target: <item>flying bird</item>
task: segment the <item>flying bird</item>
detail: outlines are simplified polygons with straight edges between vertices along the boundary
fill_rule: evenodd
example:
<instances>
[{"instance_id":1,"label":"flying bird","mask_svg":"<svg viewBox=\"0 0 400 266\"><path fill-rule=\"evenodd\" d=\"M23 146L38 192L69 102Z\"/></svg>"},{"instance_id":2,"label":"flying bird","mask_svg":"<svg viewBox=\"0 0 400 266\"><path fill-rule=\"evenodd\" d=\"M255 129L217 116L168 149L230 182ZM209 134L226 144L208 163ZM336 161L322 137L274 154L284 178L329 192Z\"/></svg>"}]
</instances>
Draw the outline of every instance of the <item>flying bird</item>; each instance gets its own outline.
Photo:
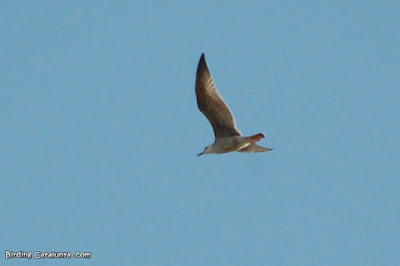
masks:
<instances>
[{"instance_id":1,"label":"flying bird","mask_svg":"<svg viewBox=\"0 0 400 266\"><path fill-rule=\"evenodd\" d=\"M209 121L213 129L215 137L214 143L206 147L203 152L199 153L198 156L205 154L219 154L237 151L249 153L264 152L271 151L272 149L260 146L256 143L266 136L262 133L250 136L242 136L241 132L236 127L235 119L231 111L219 93L212 78L206 62L204 52L200 59L197 70L195 89L198 107L200 111L204 114Z\"/></svg>"}]
</instances>

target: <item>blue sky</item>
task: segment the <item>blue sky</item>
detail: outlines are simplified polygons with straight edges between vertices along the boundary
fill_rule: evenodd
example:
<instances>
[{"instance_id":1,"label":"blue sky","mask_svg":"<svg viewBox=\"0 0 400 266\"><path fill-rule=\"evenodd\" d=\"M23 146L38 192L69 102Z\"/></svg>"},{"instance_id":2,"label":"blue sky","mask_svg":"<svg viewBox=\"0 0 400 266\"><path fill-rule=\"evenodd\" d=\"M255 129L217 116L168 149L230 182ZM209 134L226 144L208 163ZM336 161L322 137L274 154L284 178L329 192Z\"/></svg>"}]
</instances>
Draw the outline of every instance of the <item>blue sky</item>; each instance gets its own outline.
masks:
<instances>
[{"instance_id":1,"label":"blue sky","mask_svg":"<svg viewBox=\"0 0 400 266\"><path fill-rule=\"evenodd\" d=\"M51 265L325 265L396 265L400 260L400 164L399 160L400 136L400 32L399 3L395 1L202 1L144 2L124 1L4 1L0 5L0 74L0 154L1 262L15 265L37 263ZM194 91L195 73L198 61L203 52L220 93L234 112L239 130L248 135L263 132L268 136L260 144L276 149L268 153L195 156L214 140L210 124L197 108ZM18 251L81 251L92 252L92 259L49 260L5 259L5 250Z\"/></svg>"}]
</instances>

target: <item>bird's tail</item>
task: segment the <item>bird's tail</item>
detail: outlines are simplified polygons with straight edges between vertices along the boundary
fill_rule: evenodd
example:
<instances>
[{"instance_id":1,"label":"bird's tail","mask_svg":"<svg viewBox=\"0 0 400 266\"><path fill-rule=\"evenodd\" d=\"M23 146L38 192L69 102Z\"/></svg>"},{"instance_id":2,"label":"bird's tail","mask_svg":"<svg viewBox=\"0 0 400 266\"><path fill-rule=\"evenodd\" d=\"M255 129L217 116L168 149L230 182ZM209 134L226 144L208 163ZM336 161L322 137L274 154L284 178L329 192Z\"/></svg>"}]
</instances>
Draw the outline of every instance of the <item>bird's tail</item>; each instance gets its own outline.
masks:
<instances>
[{"instance_id":1,"label":"bird's tail","mask_svg":"<svg viewBox=\"0 0 400 266\"><path fill-rule=\"evenodd\" d=\"M266 152L273 150L273 149L260 146L259 145L255 143L251 143L250 145L245 148L242 149L237 152L251 153Z\"/></svg>"}]
</instances>

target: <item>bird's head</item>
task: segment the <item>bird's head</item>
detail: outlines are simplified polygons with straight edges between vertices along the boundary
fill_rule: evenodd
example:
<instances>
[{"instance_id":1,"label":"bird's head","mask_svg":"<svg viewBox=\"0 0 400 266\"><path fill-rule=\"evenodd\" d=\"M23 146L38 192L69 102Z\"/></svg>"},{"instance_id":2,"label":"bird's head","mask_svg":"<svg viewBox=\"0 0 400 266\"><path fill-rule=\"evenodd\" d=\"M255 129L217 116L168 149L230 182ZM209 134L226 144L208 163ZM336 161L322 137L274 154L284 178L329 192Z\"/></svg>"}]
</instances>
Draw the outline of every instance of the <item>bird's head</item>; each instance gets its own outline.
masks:
<instances>
[{"instance_id":1,"label":"bird's head","mask_svg":"<svg viewBox=\"0 0 400 266\"><path fill-rule=\"evenodd\" d=\"M198 156L200 156L206 154L212 153L211 146L213 145L208 145L210 146L205 147L204 151L198 154Z\"/></svg>"}]
</instances>

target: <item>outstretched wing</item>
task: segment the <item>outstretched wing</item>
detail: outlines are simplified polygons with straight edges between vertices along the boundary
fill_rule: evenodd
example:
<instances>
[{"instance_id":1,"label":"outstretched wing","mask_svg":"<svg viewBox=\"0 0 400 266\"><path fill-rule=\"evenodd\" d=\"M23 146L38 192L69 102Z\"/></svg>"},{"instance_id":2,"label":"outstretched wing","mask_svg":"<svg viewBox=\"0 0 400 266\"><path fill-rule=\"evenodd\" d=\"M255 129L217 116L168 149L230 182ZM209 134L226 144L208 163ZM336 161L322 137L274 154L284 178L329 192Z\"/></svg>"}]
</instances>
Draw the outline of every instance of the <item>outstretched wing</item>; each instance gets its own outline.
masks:
<instances>
[{"instance_id":1,"label":"outstretched wing","mask_svg":"<svg viewBox=\"0 0 400 266\"><path fill-rule=\"evenodd\" d=\"M240 131L236 127L234 116L227 105L218 92L210 73L206 63L204 54L202 54L197 69L195 90L196 92L197 102L199 110L206 116L212 126L216 138L220 137L241 136Z\"/></svg>"}]
</instances>

